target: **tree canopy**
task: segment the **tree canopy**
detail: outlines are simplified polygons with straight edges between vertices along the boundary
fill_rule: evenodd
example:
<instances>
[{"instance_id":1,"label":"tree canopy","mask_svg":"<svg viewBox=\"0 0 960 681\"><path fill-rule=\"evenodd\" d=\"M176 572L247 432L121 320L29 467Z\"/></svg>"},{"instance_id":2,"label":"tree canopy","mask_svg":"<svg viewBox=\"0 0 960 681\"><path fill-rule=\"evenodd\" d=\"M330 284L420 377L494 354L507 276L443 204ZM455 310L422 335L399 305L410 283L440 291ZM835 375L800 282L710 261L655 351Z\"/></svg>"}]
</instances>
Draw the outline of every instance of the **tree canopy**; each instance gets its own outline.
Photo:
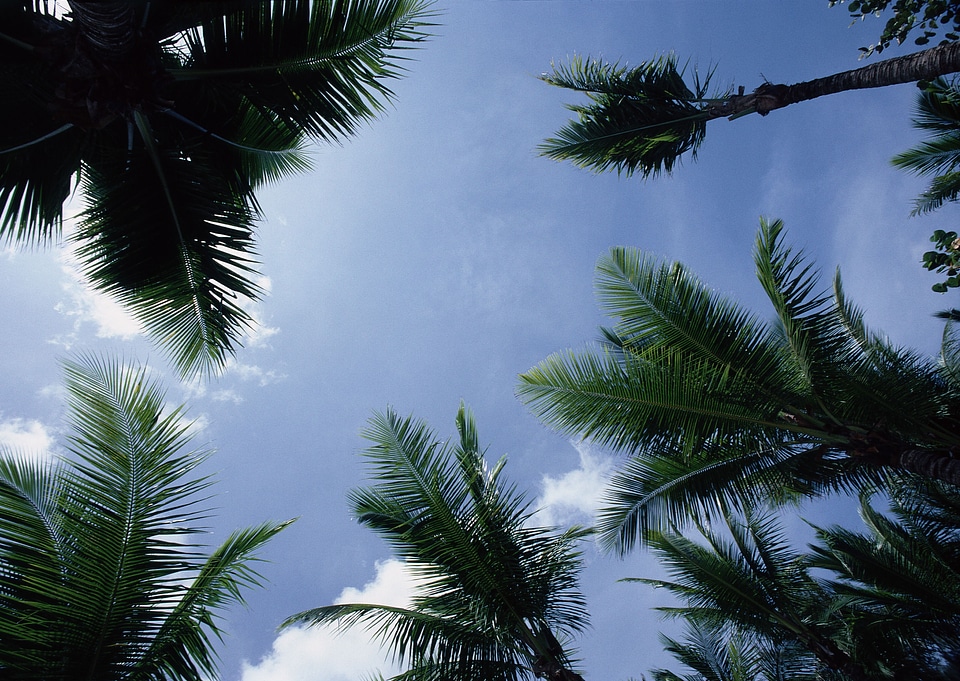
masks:
<instances>
[{"instance_id":1,"label":"tree canopy","mask_svg":"<svg viewBox=\"0 0 960 681\"><path fill-rule=\"evenodd\" d=\"M577 544L588 532L576 527L560 533L534 525L535 518L521 494L501 478L505 458L489 469L484 459L472 414L461 405L457 418L458 442L440 443L425 424L389 410L372 418L364 435L374 444L365 452L373 472L374 484L349 495L357 520L386 538L417 580L417 591L409 608L364 604L341 604L312 609L290 617L286 623L364 625L410 667L395 679L399 681L438 681L450 679L474 679L482 681L515 681L537 677L563 681L581 681L568 642L589 624L584 599L577 586L581 564Z\"/></svg>"},{"instance_id":2,"label":"tree canopy","mask_svg":"<svg viewBox=\"0 0 960 681\"><path fill-rule=\"evenodd\" d=\"M402 71L402 50L424 40L430 14L426 0L280 0L276 2L235 2L160 0L149 2L94 2L70 0L66 13L59 2L27 1L0 4L0 91L18 94L17 104L0 111L0 237L17 244L44 244L59 238L67 199L76 188L84 200L73 236L83 273L93 287L123 302L161 344L184 374L216 370L236 349L253 322L248 303L260 297L253 228L260 214L255 192L266 183L310 167L304 151L307 140L338 141L378 114L393 94L386 83Z\"/></svg>"},{"instance_id":3,"label":"tree canopy","mask_svg":"<svg viewBox=\"0 0 960 681\"><path fill-rule=\"evenodd\" d=\"M756 272L777 316L772 326L711 290L678 263L665 263L636 249L615 248L597 264L597 289L602 308L617 320L615 327L604 330L601 349L555 353L520 377L517 394L539 418L563 433L610 447L630 457L611 482L597 526L602 542L623 552L642 540L645 532L743 505L758 497L778 502L884 482L887 477L914 474L960 485L960 462L953 455L960 443L960 368L955 329L948 327L940 358L929 358L896 346L864 325L861 312L845 297L838 273L831 296L820 290L817 270L784 243L782 222L762 220L756 244Z\"/></svg>"}]
</instances>

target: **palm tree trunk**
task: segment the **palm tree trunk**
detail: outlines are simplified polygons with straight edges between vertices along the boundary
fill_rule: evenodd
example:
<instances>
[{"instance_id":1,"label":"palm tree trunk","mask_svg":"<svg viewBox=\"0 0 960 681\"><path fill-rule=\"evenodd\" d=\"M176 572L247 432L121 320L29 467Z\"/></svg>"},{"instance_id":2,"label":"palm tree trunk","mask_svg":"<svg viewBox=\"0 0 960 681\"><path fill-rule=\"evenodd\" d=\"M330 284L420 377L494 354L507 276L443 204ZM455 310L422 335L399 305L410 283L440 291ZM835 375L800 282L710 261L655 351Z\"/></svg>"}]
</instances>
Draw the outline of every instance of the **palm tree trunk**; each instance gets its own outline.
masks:
<instances>
[{"instance_id":1,"label":"palm tree trunk","mask_svg":"<svg viewBox=\"0 0 960 681\"><path fill-rule=\"evenodd\" d=\"M896 466L900 468L917 474L929 479L945 482L960 487L960 459L955 458L951 452L908 449L900 452L897 457Z\"/></svg>"},{"instance_id":2,"label":"palm tree trunk","mask_svg":"<svg viewBox=\"0 0 960 681\"><path fill-rule=\"evenodd\" d=\"M749 94L733 95L722 103L708 109L711 118L734 117L756 112L765 115L771 111L792 104L831 94L852 90L882 87L892 85L933 79L939 76L960 71L960 42L953 42L911 54L878 62L856 69L792 85L765 83Z\"/></svg>"}]
</instances>

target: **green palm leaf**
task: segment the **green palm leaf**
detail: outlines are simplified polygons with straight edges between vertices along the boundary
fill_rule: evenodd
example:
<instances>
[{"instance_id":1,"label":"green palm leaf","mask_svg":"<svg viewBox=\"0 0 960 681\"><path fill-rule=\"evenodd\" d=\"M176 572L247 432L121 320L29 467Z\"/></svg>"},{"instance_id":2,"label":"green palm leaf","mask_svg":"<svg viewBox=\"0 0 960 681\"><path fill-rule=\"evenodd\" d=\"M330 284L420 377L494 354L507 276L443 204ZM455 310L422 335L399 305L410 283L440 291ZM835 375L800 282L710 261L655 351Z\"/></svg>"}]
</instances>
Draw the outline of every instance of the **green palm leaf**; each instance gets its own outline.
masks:
<instances>
[{"instance_id":1,"label":"green palm leaf","mask_svg":"<svg viewBox=\"0 0 960 681\"><path fill-rule=\"evenodd\" d=\"M957 200L960 195L960 120L960 96L955 79L936 78L922 89L917 99L917 111L913 122L915 127L931 134L928 139L916 146L895 156L892 160L894 166L911 171L919 175L934 176L929 187L915 201L914 214L923 214L937 209L945 202Z\"/></svg>"},{"instance_id":2,"label":"green palm leaf","mask_svg":"<svg viewBox=\"0 0 960 681\"><path fill-rule=\"evenodd\" d=\"M0 670L6 678L142 678L203 679L217 675L210 636L220 637L214 618L219 609L242 600L241 590L257 583L253 554L287 523L271 523L235 534L208 558L191 539L208 510L202 504L209 479L188 477L208 453L188 450L187 426L180 409L165 409L163 392L144 370L90 356L65 362L69 458L51 465L6 455L0 458Z\"/></svg>"},{"instance_id":3,"label":"green palm leaf","mask_svg":"<svg viewBox=\"0 0 960 681\"><path fill-rule=\"evenodd\" d=\"M659 556L669 575L669 580L643 579L632 580L667 589L682 600L682 606L658 608L663 612L712 631L734 630L755 640L782 646L787 643L803 647L818 660L820 666L848 674L857 679L867 678L862 667L836 643L845 624L836 611L834 596L811 576L805 558L788 547L782 528L771 517L748 512L743 523L728 514L725 518L729 539L725 539L717 532L701 527L699 532L706 543L697 543L674 532L656 533L650 537L650 544Z\"/></svg>"},{"instance_id":4,"label":"green palm leaf","mask_svg":"<svg viewBox=\"0 0 960 681\"><path fill-rule=\"evenodd\" d=\"M958 445L956 382L949 377L952 346L946 342L941 363L894 345L865 327L861 312L846 299L838 275L832 300L818 289L818 272L784 243L782 222L762 220L755 255L758 277L773 305L777 321L769 326L708 288L678 264L666 264L633 249L615 248L597 264L597 289L601 307L615 318L615 327L602 330L601 349L554 354L521 376L516 392L538 417L567 435L587 439L632 457L611 483L598 525L602 544L621 552L633 547L647 531L749 506L757 496L779 503L833 491L856 491L909 471L953 483L960 482L960 472L950 451Z\"/></svg>"},{"instance_id":5,"label":"green palm leaf","mask_svg":"<svg viewBox=\"0 0 960 681\"><path fill-rule=\"evenodd\" d=\"M711 117L704 107L711 74L701 82L697 76L692 89L683 81L684 69L678 68L674 55L666 55L632 68L574 56L569 65L554 66L552 73L540 77L549 84L587 93L590 104L567 106L578 116L538 147L541 154L556 160L571 160L578 166L600 172L612 168L629 176L636 172L645 178L670 172L680 156L688 151L694 156L705 135L707 122Z\"/></svg>"}]
</instances>

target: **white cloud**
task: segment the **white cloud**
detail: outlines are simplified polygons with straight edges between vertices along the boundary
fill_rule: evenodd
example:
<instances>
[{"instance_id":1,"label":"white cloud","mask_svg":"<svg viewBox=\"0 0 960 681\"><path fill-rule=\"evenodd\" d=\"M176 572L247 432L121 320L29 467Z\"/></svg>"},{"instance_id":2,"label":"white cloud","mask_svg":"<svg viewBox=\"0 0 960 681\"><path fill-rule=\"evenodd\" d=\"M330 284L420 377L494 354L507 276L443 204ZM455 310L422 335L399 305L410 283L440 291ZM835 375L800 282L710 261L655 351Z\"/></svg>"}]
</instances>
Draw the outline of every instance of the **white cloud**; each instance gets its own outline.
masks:
<instances>
[{"instance_id":1,"label":"white cloud","mask_svg":"<svg viewBox=\"0 0 960 681\"><path fill-rule=\"evenodd\" d=\"M252 327L245 332L242 344L246 347L260 347L267 346L269 340L281 330L277 327L269 327L264 323L262 306L260 302L248 299L244 299L239 306L254 320ZM266 276L260 275L254 278L254 284L261 289L264 297L268 296L272 289L272 280Z\"/></svg>"},{"instance_id":2,"label":"white cloud","mask_svg":"<svg viewBox=\"0 0 960 681\"><path fill-rule=\"evenodd\" d=\"M313 628L293 627L283 631L274 641L271 652L255 665L244 662L241 681L355 681L360 678L369 677L378 671L385 676L396 675L400 670L391 661L388 654L360 627L339 631L329 628ZM402 561L391 559L378 564L375 579L361 588L347 587L341 593L335 603L363 602L403 607L408 605L413 589L413 579Z\"/></svg>"},{"instance_id":3,"label":"white cloud","mask_svg":"<svg viewBox=\"0 0 960 681\"><path fill-rule=\"evenodd\" d=\"M261 387L286 379L286 375L278 373L272 370L265 370L256 365L245 364L238 362L234 357L227 361L223 371L224 376L230 375L235 376L245 382L255 382Z\"/></svg>"},{"instance_id":4,"label":"white cloud","mask_svg":"<svg viewBox=\"0 0 960 681\"><path fill-rule=\"evenodd\" d=\"M65 278L61 286L67 298L55 307L58 312L74 319L72 335L58 337L54 342L69 349L83 325L89 323L96 327L96 335L100 338L119 338L123 340L129 340L143 333L142 325L114 299L104 294L93 290L79 271L75 255L72 249L64 249L60 258L62 271Z\"/></svg>"},{"instance_id":5,"label":"white cloud","mask_svg":"<svg viewBox=\"0 0 960 681\"><path fill-rule=\"evenodd\" d=\"M51 458L54 441L46 427L37 420L26 420L18 418L0 422L0 445L10 451L43 459Z\"/></svg>"},{"instance_id":6,"label":"white cloud","mask_svg":"<svg viewBox=\"0 0 960 681\"><path fill-rule=\"evenodd\" d=\"M543 491L537 503L539 509L536 519L536 523L563 527L573 524L592 524L613 469L612 459L595 448L587 442L572 443L579 453L580 461L579 467L558 477L543 476Z\"/></svg>"}]
</instances>

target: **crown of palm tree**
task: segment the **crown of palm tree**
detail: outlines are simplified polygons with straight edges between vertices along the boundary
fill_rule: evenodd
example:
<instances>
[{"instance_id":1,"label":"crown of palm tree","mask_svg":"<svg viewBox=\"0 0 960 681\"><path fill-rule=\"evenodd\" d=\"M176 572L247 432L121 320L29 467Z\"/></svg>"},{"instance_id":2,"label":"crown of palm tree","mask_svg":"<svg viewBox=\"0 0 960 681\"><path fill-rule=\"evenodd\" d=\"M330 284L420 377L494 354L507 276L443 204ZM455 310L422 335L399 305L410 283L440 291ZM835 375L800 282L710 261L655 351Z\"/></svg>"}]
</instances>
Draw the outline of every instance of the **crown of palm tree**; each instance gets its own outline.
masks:
<instances>
[{"instance_id":1,"label":"crown of palm tree","mask_svg":"<svg viewBox=\"0 0 960 681\"><path fill-rule=\"evenodd\" d=\"M683 81L684 69L678 69L676 56L668 55L644 62L633 68L576 57L566 66L554 66L554 71L541 77L547 83L586 94L590 101L587 105L568 105L578 116L540 146L540 151L551 159L571 161L578 166L600 172L613 168L628 175L638 172L644 179L670 171L686 152L694 156L704 138L707 122L720 118L734 119L753 113L765 115L774 110L796 103L839 92L929 80L960 70L960 43L952 42L918 52L804 82L788 85L765 82L747 94L742 87L706 96L712 69L702 82L695 72L694 82L689 86Z\"/></svg>"},{"instance_id":2,"label":"crown of palm tree","mask_svg":"<svg viewBox=\"0 0 960 681\"><path fill-rule=\"evenodd\" d=\"M283 0L275 2L233 2L165 0L134 2L93 2L70 0L66 16L57 3L40 0L0 6L0 90L18 93L18 105L0 111L0 236L15 242L45 243L59 236L66 201L77 184L85 202L74 237L83 272L94 287L119 299L139 318L184 373L217 369L236 348L253 322L245 302L259 298L253 228L260 213L254 192L265 183L310 167L304 149L307 138L336 142L379 113L392 94L385 82L400 74L401 49L424 39L428 4L423 0Z\"/></svg>"},{"instance_id":3,"label":"crown of palm tree","mask_svg":"<svg viewBox=\"0 0 960 681\"><path fill-rule=\"evenodd\" d=\"M391 648L401 661L409 663L409 670L395 678L423 681L463 678L509 681L537 676L564 681L582 681L563 643L588 624L583 598L576 585L581 563L575 546L588 531L576 527L558 535L531 524L532 515L520 494L499 479L505 460L487 470L472 416L462 405L457 417L459 442L454 445L439 443L423 423L388 412L373 417L365 436L375 444L367 451L377 484L353 492L349 497L359 521L384 536L418 579L416 594L409 608L364 604L334 605L301 612L284 623L364 625Z\"/></svg>"},{"instance_id":4,"label":"crown of palm tree","mask_svg":"<svg viewBox=\"0 0 960 681\"><path fill-rule=\"evenodd\" d=\"M606 331L602 351L557 353L521 376L518 393L536 415L557 429L628 454L630 458L612 480L598 526L602 543L624 552L632 547L645 531L746 504L757 497L779 501L835 490L857 489L867 482L881 484L887 475L910 471L960 484L960 468L952 452L960 443L956 418L960 405L957 345L948 332L939 362L894 346L864 326L861 313L847 301L837 275L832 298L819 291L817 271L782 243L783 223L762 221L755 255L758 277L776 311L776 323L770 326L708 288L678 264L663 263L634 249L616 248L598 263L598 294L601 306L618 320L615 328Z\"/></svg>"}]
</instances>

